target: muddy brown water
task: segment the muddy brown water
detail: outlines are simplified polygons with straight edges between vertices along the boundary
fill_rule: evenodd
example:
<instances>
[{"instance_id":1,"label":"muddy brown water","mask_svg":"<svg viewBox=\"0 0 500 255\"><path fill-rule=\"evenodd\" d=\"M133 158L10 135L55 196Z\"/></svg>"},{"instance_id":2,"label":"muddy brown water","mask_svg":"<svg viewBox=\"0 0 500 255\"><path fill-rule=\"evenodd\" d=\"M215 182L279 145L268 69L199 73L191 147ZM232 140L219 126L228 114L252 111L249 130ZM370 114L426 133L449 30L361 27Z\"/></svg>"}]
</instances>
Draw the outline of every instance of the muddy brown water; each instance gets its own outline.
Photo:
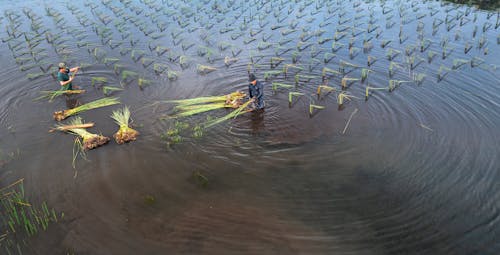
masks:
<instances>
[{"instance_id":1,"label":"muddy brown water","mask_svg":"<svg viewBox=\"0 0 500 255\"><path fill-rule=\"evenodd\" d=\"M497 254L500 241L500 150L499 33L497 13L464 6L437 2L373 1L249 1L83 1L54 3L45 1L1 2L0 60L0 186L23 177L28 198L36 204L43 201L65 215L64 219L28 240L23 254L450 254ZM294 74L276 76L265 81L266 110L261 113L249 113L206 130L201 138L192 138L192 128L210 117L220 117L230 111L222 110L178 120L191 126L181 132L182 142L170 145L162 136L177 120L162 118L171 114L173 106L161 101L246 91L248 63L262 81L267 71L280 70L296 56L300 56L296 64L303 69L299 74L315 76L309 80L302 78L297 87L272 90L272 82L295 84ZM56 124L51 117L53 112L104 97L102 83L91 87L92 77L107 77L107 85L124 89L111 94L120 98L122 105L105 107L79 114L84 120L97 123L92 132L111 136L118 128L110 117L112 111L126 105L131 108L134 127L141 133L137 141L125 145L109 144L88 152L87 161L79 157L72 168L73 135L46 132ZM31 80L27 76L57 65L62 60L73 66L84 66L74 83L88 91L83 95L57 98L52 102L34 100L42 90L54 90L59 87L49 71ZM373 71L366 82L356 81L345 90L353 96L340 110L336 104L342 77L329 75L328 84L338 91L316 97L317 86L324 83L321 77L322 67L339 70L342 60ZM364 101L366 86L387 87L390 79L409 81L417 74L426 74L422 84L403 83L392 92L377 89ZM323 44L317 43L323 38L333 38L336 30L347 32L339 51L331 52L332 40ZM385 55L389 48L402 51L393 61L399 65L392 78L388 73L390 62ZM136 73L152 83L140 88L138 78L122 80L120 68ZM162 64L179 75L177 80L169 80L166 73L156 74L152 63ZM419 23L423 24L422 34L431 44L421 53L419 49ZM411 69L404 52L413 46L417 66ZM217 70L207 74L198 74L196 64L215 66ZM347 69L346 77L360 78L361 68ZM350 58L348 46L353 34L357 54ZM204 46L214 50L210 59L198 53ZM190 65L184 68L179 65L179 55L187 55ZM278 55L285 60L276 67L271 67L270 59ZM44 33L62 34L52 45ZM305 94L288 102L289 90ZM309 115L310 103L326 107ZM363 52L363 39L372 42L373 49ZM233 65L225 66L225 56L239 58ZM168 53L156 54L155 46L169 47ZM470 61L453 70L454 59ZM337 54L330 62L324 62L325 53ZM119 70L105 58L118 58ZM372 66L367 66L367 56L378 58ZM272 43L270 48L259 50L259 43ZM143 54L142 59L130 56L134 50ZM284 34L296 22L296 33ZM43 33L38 45L34 30ZM430 51L437 53L429 63L428 56ZM392 40L385 48L380 47L384 40ZM433 33L433 23L443 21ZM96 32L110 30L108 37ZM130 37L138 40L134 46L130 45ZM399 41L400 28L406 40ZM58 12L62 20L49 16ZM200 182L200 174L207 179L206 184ZM30 40L34 55L28 54ZM473 46L464 54L465 44ZM440 66L444 77L438 78ZM247 43L254 33L255 41ZM448 55L442 58L443 47ZM324 29L321 35L312 34Z\"/></svg>"}]
</instances>

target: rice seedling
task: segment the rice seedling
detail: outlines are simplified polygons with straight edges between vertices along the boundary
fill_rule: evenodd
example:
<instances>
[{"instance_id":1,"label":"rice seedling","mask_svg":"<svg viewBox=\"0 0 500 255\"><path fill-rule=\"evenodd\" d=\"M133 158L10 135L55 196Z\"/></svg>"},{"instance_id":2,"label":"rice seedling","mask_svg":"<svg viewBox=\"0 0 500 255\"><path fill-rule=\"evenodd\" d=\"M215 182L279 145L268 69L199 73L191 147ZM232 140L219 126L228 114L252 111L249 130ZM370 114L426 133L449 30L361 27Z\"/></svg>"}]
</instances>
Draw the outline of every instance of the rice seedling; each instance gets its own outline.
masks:
<instances>
[{"instance_id":1,"label":"rice seedling","mask_svg":"<svg viewBox=\"0 0 500 255\"><path fill-rule=\"evenodd\" d=\"M54 112L53 116L56 121L60 121L70 116L75 115L82 112L98 108L112 105L120 103L117 98L102 98L74 108L66 110Z\"/></svg>"},{"instance_id":2,"label":"rice seedling","mask_svg":"<svg viewBox=\"0 0 500 255\"><path fill-rule=\"evenodd\" d=\"M439 69L438 70L438 82L444 79L444 77L449 73L447 72L451 71L451 69L442 65L441 65Z\"/></svg>"},{"instance_id":3,"label":"rice seedling","mask_svg":"<svg viewBox=\"0 0 500 255\"><path fill-rule=\"evenodd\" d=\"M391 61L398 56L401 52L401 51L390 48L387 51L386 56L389 61Z\"/></svg>"},{"instance_id":4,"label":"rice seedling","mask_svg":"<svg viewBox=\"0 0 500 255\"><path fill-rule=\"evenodd\" d=\"M322 92L326 92L327 94L333 91L336 91L336 89L332 87L325 85L319 85L317 89L316 93L319 99L320 95L321 97Z\"/></svg>"},{"instance_id":5,"label":"rice seedling","mask_svg":"<svg viewBox=\"0 0 500 255\"><path fill-rule=\"evenodd\" d=\"M469 63L469 60L462 59L458 59L458 58L453 60L453 64L452 69L455 70L459 68L464 65Z\"/></svg>"},{"instance_id":6,"label":"rice seedling","mask_svg":"<svg viewBox=\"0 0 500 255\"><path fill-rule=\"evenodd\" d=\"M167 78L171 81L177 80L178 78L178 73L174 71L170 70L168 70L167 73Z\"/></svg>"},{"instance_id":7,"label":"rice seedling","mask_svg":"<svg viewBox=\"0 0 500 255\"><path fill-rule=\"evenodd\" d=\"M344 103L345 99L346 100L350 101L352 98L357 98L345 91L343 91L339 93L337 97L337 103L339 107L342 107Z\"/></svg>"},{"instance_id":8,"label":"rice seedling","mask_svg":"<svg viewBox=\"0 0 500 255\"><path fill-rule=\"evenodd\" d=\"M135 62L139 61L144 55L146 53L142 50L137 50L135 49L131 51L131 57L134 62Z\"/></svg>"},{"instance_id":9,"label":"rice seedling","mask_svg":"<svg viewBox=\"0 0 500 255\"><path fill-rule=\"evenodd\" d=\"M369 69L363 68L361 71L361 81L363 82L367 79L370 72L374 72L373 71Z\"/></svg>"},{"instance_id":10,"label":"rice seedling","mask_svg":"<svg viewBox=\"0 0 500 255\"><path fill-rule=\"evenodd\" d=\"M309 116L311 117L313 115L314 109L319 110L325 109L325 106L317 105L311 103L309 106Z\"/></svg>"},{"instance_id":11,"label":"rice seedling","mask_svg":"<svg viewBox=\"0 0 500 255\"><path fill-rule=\"evenodd\" d=\"M153 65L153 69L155 73L156 74L158 75L164 73L168 68L168 66L164 64L158 63L154 63Z\"/></svg>"},{"instance_id":12,"label":"rice seedling","mask_svg":"<svg viewBox=\"0 0 500 255\"><path fill-rule=\"evenodd\" d=\"M481 65L485 62L484 60L478 57L473 57L470 61L470 63L472 68L477 67Z\"/></svg>"},{"instance_id":13,"label":"rice seedling","mask_svg":"<svg viewBox=\"0 0 500 255\"><path fill-rule=\"evenodd\" d=\"M129 54L132 50L131 48L125 47L120 47L119 53L123 56Z\"/></svg>"},{"instance_id":14,"label":"rice seedling","mask_svg":"<svg viewBox=\"0 0 500 255\"><path fill-rule=\"evenodd\" d=\"M446 57L450 55L454 48L455 47L449 47L449 48L445 45L444 47L443 45L442 52L442 59L446 59Z\"/></svg>"},{"instance_id":15,"label":"rice seedling","mask_svg":"<svg viewBox=\"0 0 500 255\"><path fill-rule=\"evenodd\" d=\"M391 78L394 74L394 68L397 68L402 69L402 68L398 63L391 61L389 65L389 70L388 68L389 74L389 75Z\"/></svg>"},{"instance_id":16,"label":"rice seedling","mask_svg":"<svg viewBox=\"0 0 500 255\"><path fill-rule=\"evenodd\" d=\"M68 95L85 93L85 90L58 90L54 91L40 91L41 96L35 99L36 100L45 99L49 99L49 102L51 102L57 97L63 95Z\"/></svg>"},{"instance_id":17,"label":"rice seedling","mask_svg":"<svg viewBox=\"0 0 500 255\"><path fill-rule=\"evenodd\" d=\"M384 39L386 40L382 40L381 45L382 48L384 48L393 41L391 40Z\"/></svg>"},{"instance_id":18,"label":"rice seedling","mask_svg":"<svg viewBox=\"0 0 500 255\"><path fill-rule=\"evenodd\" d=\"M360 51L360 49L355 47L351 47L349 50L349 55L350 59L352 59L356 57Z\"/></svg>"},{"instance_id":19,"label":"rice seedling","mask_svg":"<svg viewBox=\"0 0 500 255\"><path fill-rule=\"evenodd\" d=\"M289 102L289 104L291 107L293 100L294 97L298 97L304 95L303 93L297 92L291 92L293 91L289 92L288 100Z\"/></svg>"},{"instance_id":20,"label":"rice seedling","mask_svg":"<svg viewBox=\"0 0 500 255\"><path fill-rule=\"evenodd\" d=\"M276 67L286 59L279 57L271 57L270 62L270 64L271 68L275 68Z\"/></svg>"},{"instance_id":21,"label":"rice seedling","mask_svg":"<svg viewBox=\"0 0 500 255\"><path fill-rule=\"evenodd\" d=\"M377 60L377 58L373 56L368 56L367 59L367 63L368 67L369 67L374 64Z\"/></svg>"},{"instance_id":22,"label":"rice seedling","mask_svg":"<svg viewBox=\"0 0 500 255\"><path fill-rule=\"evenodd\" d=\"M147 79L142 78L138 78L138 85L140 89L142 89L146 86L148 86L152 84L152 81Z\"/></svg>"},{"instance_id":23,"label":"rice seedling","mask_svg":"<svg viewBox=\"0 0 500 255\"><path fill-rule=\"evenodd\" d=\"M313 79L316 79L317 77L318 76L308 75L304 75L296 74L294 77L295 82L296 86L297 84L298 86L301 81L309 81Z\"/></svg>"},{"instance_id":24,"label":"rice seedling","mask_svg":"<svg viewBox=\"0 0 500 255\"><path fill-rule=\"evenodd\" d=\"M198 73L203 74L207 74L209 73L217 70L216 68L211 66L203 65L198 64L197 67L197 69Z\"/></svg>"},{"instance_id":25,"label":"rice seedling","mask_svg":"<svg viewBox=\"0 0 500 255\"><path fill-rule=\"evenodd\" d=\"M273 82L272 85L272 90L277 92L278 88L283 88L290 89L294 87L294 85L282 83L277 82Z\"/></svg>"},{"instance_id":26,"label":"rice seedling","mask_svg":"<svg viewBox=\"0 0 500 255\"><path fill-rule=\"evenodd\" d=\"M359 68L359 66L352 63L346 62L348 61L341 60L340 61L339 65L340 65L339 69L340 73L345 74L346 72L346 68L350 68L351 69L347 72L350 72L355 69Z\"/></svg>"},{"instance_id":27,"label":"rice seedling","mask_svg":"<svg viewBox=\"0 0 500 255\"><path fill-rule=\"evenodd\" d=\"M130 78L132 78L132 80L137 78L138 77L138 73L133 71L127 70L123 70L121 73L121 81L125 81L123 82L129 81Z\"/></svg>"},{"instance_id":28,"label":"rice seedling","mask_svg":"<svg viewBox=\"0 0 500 255\"><path fill-rule=\"evenodd\" d=\"M336 55L332 53L327 53L329 52L325 53L323 57L323 61L325 64L330 62Z\"/></svg>"},{"instance_id":29,"label":"rice seedling","mask_svg":"<svg viewBox=\"0 0 500 255\"><path fill-rule=\"evenodd\" d=\"M81 128L67 128L69 129L65 129L62 131L68 132L81 138L82 139L81 148L79 148L83 151L89 150L103 145L107 143L110 139L107 137L100 135L91 133L86 130L87 129ZM68 123L72 126L81 126L84 124L81 118L77 117L73 119ZM58 127L62 129L64 125L59 125L55 128L58 129Z\"/></svg>"},{"instance_id":30,"label":"rice seedling","mask_svg":"<svg viewBox=\"0 0 500 255\"><path fill-rule=\"evenodd\" d=\"M431 50L431 51L428 52L427 57L428 62L431 63L435 55L436 57L437 53Z\"/></svg>"},{"instance_id":31,"label":"rice seedling","mask_svg":"<svg viewBox=\"0 0 500 255\"><path fill-rule=\"evenodd\" d=\"M412 82L412 81L396 80L389 80L389 88L388 86L389 92L395 91L393 90L395 89L401 85L401 84L406 83Z\"/></svg>"},{"instance_id":32,"label":"rice seedling","mask_svg":"<svg viewBox=\"0 0 500 255\"><path fill-rule=\"evenodd\" d=\"M421 85L422 84L424 79L425 79L426 75L422 73L415 73L412 75L412 79L417 85Z\"/></svg>"},{"instance_id":33,"label":"rice seedling","mask_svg":"<svg viewBox=\"0 0 500 255\"><path fill-rule=\"evenodd\" d=\"M110 86L103 86L102 89L103 93L105 96L109 96L113 91L120 91L124 89L122 88L121 88Z\"/></svg>"},{"instance_id":34,"label":"rice seedling","mask_svg":"<svg viewBox=\"0 0 500 255\"><path fill-rule=\"evenodd\" d=\"M322 70L322 79L325 80L325 78L329 75L339 76L339 78L343 74L335 70L325 67Z\"/></svg>"},{"instance_id":35,"label":"rice seedling","mask_svg":"<svg viewBox=\"0 0 500 255\"><path fill-rule=\"evenodd\" d=\"M227 56L224 59L224 64L228 67L239 60L238 58L231 58Z\"/></svg>"},{"instance_id":36,"label":"rice seedling","mask_svg":"<svg viewBox=\"0 0 500 255\"><path fill-rule=\"evenodd\" d=\"M283 73L283 70L269 70L271 71L266 71L264 74L264 80L267 80L272 77L275 77Z\"/></svg>"},{"instance_id":37,"label":"rice seedling","mask_svg":"<svg viewBox=\"0 0 500 255\"><path fill-rule=\"evenodd\" d=\"M111 118L115 120L115 123L119 125L119 129L113 136L118 144L123 144L123 143L132 141L136 140L136 139L139 134L139 132L129 127L130 114L130 110L126 105L125 107L112 112Z\"/></svg>"},{"instance_id":38,"label":"rice seedling","mask_svg":"<svg viewBox=\"0 0 500 255\"><path fill-rule=\"evenodd\" d=\"M379 90L385 90L388 88L382 87L383 88L377 87L366 86L365 93L365 101L369 99L368 98L371 94L370 95L370 91Z\"/></svg>"},{"instance_id":39,"label":"rice seedling","mask_svg":"<svg viewBox=\"0 0 500 255\"><path fill-rule=\"evenodd\" d=\"M484 47L487 42L487 41L484 35L483 36L482 35L478 41L478 48L480 49Z\"/></svg>"},{"instance_id":40,"label":"rice seedling","mask_svg":"<svg viewBox=\"0 0 500 255\"><path fill-rule=\"evenodd\" d=\"M155 60L151 58L143 57L141 59L141 63L145 69L146 68L150 66L150 65L154 63Z\"/></svg>"},{"instance_id":41,"label":"rice seedling","mask_svg":"<svg viewBox=\"0 0 500 255\"><path fill-rule=\"evenodd\" d=\"M43 72L39 72L35 73L29 73L25 76L30 80L32 80L45 76L45 73Z\"/></svg>"},{"instance_id":42,"label":"rice seedling","mask_svg":"<svg viewBox=\"0 0 500 255\"><path fill-rule=\"evenodd\" d=\"M355 78L343 77L341 81L341 85L343 90L348 89L346 88L353 84L355 81L359 81L360 80L359 78Z\"/></svg>"},{"instance_id":43,"label":"rice seedling","mask_svg":"<svg viewBox=\"0 0 500 255\"><path fill-rule=\"evenodd\" d=\"M115 58L104 58L103 63L103 64L108 65L113 64L113 65L119 61L121 59Z\"/></svg>"}]
</instances>

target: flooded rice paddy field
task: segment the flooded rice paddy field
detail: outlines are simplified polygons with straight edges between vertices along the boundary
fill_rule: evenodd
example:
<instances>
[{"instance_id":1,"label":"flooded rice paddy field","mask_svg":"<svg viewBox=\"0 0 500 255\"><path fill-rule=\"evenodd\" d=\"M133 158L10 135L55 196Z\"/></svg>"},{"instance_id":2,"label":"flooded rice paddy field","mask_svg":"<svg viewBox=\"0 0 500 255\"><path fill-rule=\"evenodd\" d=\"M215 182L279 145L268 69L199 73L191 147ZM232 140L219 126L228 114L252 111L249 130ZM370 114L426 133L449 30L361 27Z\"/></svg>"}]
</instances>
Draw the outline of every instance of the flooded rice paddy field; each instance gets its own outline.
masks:
<instances>
[{"instance_id":1,"label":"flooded rice paddy field","mask_svg":"<svg viewBox=\"0 0 500 255\"><path fill-rule=\"evenodd\" d=\"M498 254L500 233L499 90L500 17L497 11L437 1L216 1L105 0L99 1L2 1L0 21L0 187L23 177L27 197L35 203L44 202L66 216L46 229L12 247L14 254L84 254ZM96 109L79 114L85 121L97 123L90 131L111 137L118 128L109 115L126 104L132 111L133 127L141 133L137 141L120 146L113 142L88 152L86 160L80 157L72 164L74 137L68 134L46 132L56 124L51 113L105 97L118 97L122 104ZM202 131L201 137L193 137L193 128L210 118L221 117L230 112L223 109L186 118L172 119L173 107L167 100L227 94L237 90L246 91L249 71L265 82L266 110L261 113L249 113ZM82 95L35 101L42 91L59 89L55 77L57 62L83 67L73 82L87 91ZM166 132L177 127L180 135L172 138ZM4 223L0 234L10 232Z\"/></svg>"}]
</instances>

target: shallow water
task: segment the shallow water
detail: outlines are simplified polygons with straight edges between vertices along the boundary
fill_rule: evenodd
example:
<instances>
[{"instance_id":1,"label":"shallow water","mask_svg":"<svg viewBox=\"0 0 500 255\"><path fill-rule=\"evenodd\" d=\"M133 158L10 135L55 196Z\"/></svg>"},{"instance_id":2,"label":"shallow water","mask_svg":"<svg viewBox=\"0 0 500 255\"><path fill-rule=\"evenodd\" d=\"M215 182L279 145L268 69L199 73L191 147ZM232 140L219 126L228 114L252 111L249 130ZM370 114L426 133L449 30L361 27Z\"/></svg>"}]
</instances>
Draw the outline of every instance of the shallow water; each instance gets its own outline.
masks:
<instances>
[{"instance_id":1,"label":"shallow water","mask_svg":"<svg viewBox=\"0 0 500 255\"><path fill-rule=\"evenodd\" d=\"M334 254L496 254L500 247L500 171L499 153L500 121L498 14L469 7L438 2L374 1L250 1L133 1L87 1L55 4L41 1L9 2L1 5L0 60L0 186L25 177L25 189L33 202L47 201L48 205L65 214L65 219L29 240L23 254ZM293 69L286 77L282 74L266 80L266 110L262 113L249 113L206 130L201 138L192 138L192 128L206 120L208 113L181 120L191 125L181 132L182 142L172 145L160 137L175 124L175 120L163 118L174 112L166 100L225 94L238 90L246 91L248 65L253 62L254 73L262 80L266 71L283 69L285 64L292 64L294 56L299 56L296 64L303 69L299 74L315 76L290 89L272 90L272 82L295 84ZM91 85L92 77L107 77L107 85L125 89L111 93L131 108L134 126L141 134L138 140L125 145L110 144L88 152L88 160L78 158L75 169L72 164L73 137L67 134L46 132L56 124L51 114L74 104L88 102L104 97L101 84ZM33 80L26 76L61 62L84 67L74 82L88 91L83 95L56 99L52 102L34 100L42 90L54 90L59 87L48 71ZM339 70L342 60L362 67L347 70L346 77L361 78L361 68L372 69L366 82L356 81L345 90L354 97L339 109L337 101L342 75L329 75L327 83L338 91L317 97L316 88L323 83L322 67ZM111 106L79 114L84 120L97 123L90 131L110 136L118 129L109 115L122 106ZM418 73L427 75L422 83L403 83L393 91L375 90L365 102L365 87L388 87L390 79L408 81ZM123 68L153 82L140 88L138 78L122 81L120 73L105 58L118 58ZM44 50L47 55L30 55L27 40L35 41L36 31L64 35L51 44L44 34L34 51ZM163 64L178 74L178 80L170 81L166 73L156 74L150 62ZM390 48L402 52L391 61L398 63L391 78L388 73L390 62L385 55ZM347 35L337 41L343 45L336 53L331 48L336 29ZM406 62L405 48L413 46L417 48L408 55L416 57L415 69ZM215 66L217 70L207 74L197 73L196 64ZM288 90L304 93L289 105ZM178 55L188 56L190 66L183 68L179 63ZM209 60L197 52L208 46L213 52ZM354 57L349 57L349 43L354 33L353 45L358 51ZM285 60L276 67L271 67L270 60L278 55ZM421 53L419 45L422 38L430 40L430 46ZM310 103L326 107L309 116ZM438 78L440 65L451 69L443 79ZM239 59L229 67L223 63L226 56ZM363 50L364 38L374 45L368 52ZM456 59L469 60L467 64L452 68ZM482 64L474 67L469 63L474 57L482 59ZM209 115L219 118L230 111L220 110ZM206 185L200 185L197 173L209 179ZM367 56L377 57L377 61L368 68ZM155 51L156 46L170 48L161 55ZM273 43L268 49L259 50L259 43ZM443 41L447 41L447 57L442 57ZM326 63L324 53L334 53L335 57ZM439 19L444 21L433 32L433 22ZM61 20L48 15L46 8L52 13L60 13ZM297 31L290 34L282 32L294 26ZM99 36L106 28L110 29L110 36ZM466 54L463 49L467 43L473 46ZM383 40L392 40L386 47L381 46ZM143 51L142 59L131 53ZM428 62L430 50L437 54ZM325 38L333 39L323 44L317 43ZM129 38L138 39L132 47ZM400 29L404 40L399 42Z\"/></svg>"}]
</instances>

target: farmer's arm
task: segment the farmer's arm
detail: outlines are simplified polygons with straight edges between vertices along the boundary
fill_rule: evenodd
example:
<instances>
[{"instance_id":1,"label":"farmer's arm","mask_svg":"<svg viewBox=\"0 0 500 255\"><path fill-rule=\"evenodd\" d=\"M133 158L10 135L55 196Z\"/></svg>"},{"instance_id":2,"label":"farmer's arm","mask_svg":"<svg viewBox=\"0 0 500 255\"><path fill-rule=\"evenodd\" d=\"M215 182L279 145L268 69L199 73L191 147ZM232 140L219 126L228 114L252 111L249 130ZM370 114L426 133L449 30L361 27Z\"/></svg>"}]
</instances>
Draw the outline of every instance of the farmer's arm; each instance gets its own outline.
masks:
<instances>
[{"instance_id":1,"label":"farmer's arm","mask_svg":"<svg viewBox=\"0 0 500 255\"><path fill-rule=\"evenodd\" d=\"M79 66L77 67L71 68L70 71L71 73L76 74L76 72L78 72L80 68Z\"/></svg>"},{"instance_id":2,"label":"farmer's arm","mask_svg":"<svg viewBox=\"0 0 500 255\"><path fill-rule=\"evenodd\" d=\"M262 83L260 81L257 85L257 95L255 95L255 97L260 98L264 95L263 94L264 88Z\"/></svg>"},{"instance_id":3,"label":"farmer's arm","mask_svg":"<svg viewBox=\"0 0 500 255\"><path fill-rule=\"evenodd\" d=\"M60 81L60 85L63 86L68 85L66 84L71 83L74 78L72 75L69 79L70 80L64 81Z\"/></svg>"}]
</instances>

